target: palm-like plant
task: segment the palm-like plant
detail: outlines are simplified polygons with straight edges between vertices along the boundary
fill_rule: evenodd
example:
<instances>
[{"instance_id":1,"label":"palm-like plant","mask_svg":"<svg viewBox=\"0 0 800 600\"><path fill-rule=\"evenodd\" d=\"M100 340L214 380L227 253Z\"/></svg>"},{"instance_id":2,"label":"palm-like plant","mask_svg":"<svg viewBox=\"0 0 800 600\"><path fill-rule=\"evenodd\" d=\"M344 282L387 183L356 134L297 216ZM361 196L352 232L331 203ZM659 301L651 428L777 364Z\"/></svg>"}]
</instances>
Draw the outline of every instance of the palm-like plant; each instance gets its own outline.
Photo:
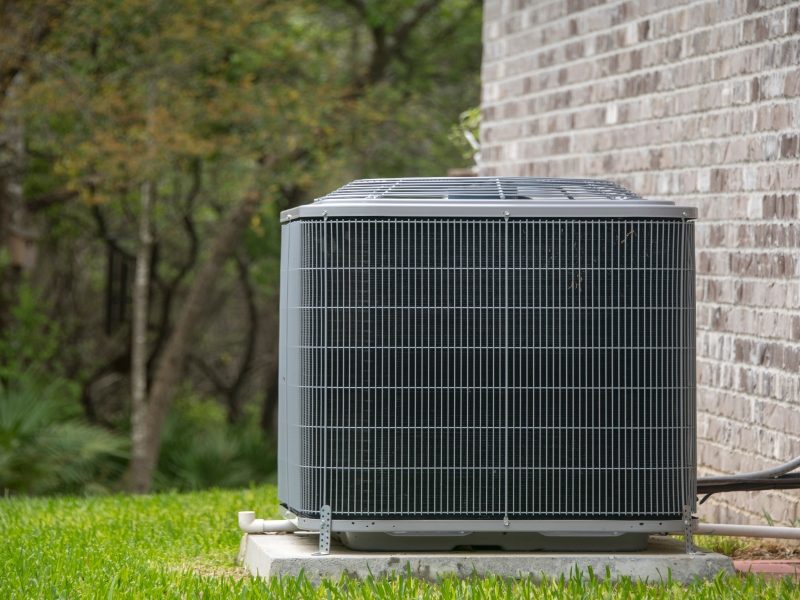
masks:
<instances>
[{"instance_id":1,"label":"palm-like plant","mask_svg":"<svg viewBox=\"0 0 800 600\"><path fill-rule=\"evenodd\" d=\"M122 437L69 416L63 400L64 387L56 383L42 385L35 383L31 377L20 377L5 387L0 387L0 493L39 494L84 491L87 487L108 482L118 475L127 455L127 443Z\"/></svg>"},{"instance_id":2,"label":"palm-like plant","mask_svg":"<svg viewBox=\"0 0 800 600\"><path fill-rule=\"evenodd\" d=\"M252 483L265 481L274 471L275 458L272 446L254 422L231 425L226 422L224 413L213 403L196 399L191 403L179 403L167 422L156 481L156 488L163 489L197 490L212 487L242 487Z\"/></svg>"}]
</instances>

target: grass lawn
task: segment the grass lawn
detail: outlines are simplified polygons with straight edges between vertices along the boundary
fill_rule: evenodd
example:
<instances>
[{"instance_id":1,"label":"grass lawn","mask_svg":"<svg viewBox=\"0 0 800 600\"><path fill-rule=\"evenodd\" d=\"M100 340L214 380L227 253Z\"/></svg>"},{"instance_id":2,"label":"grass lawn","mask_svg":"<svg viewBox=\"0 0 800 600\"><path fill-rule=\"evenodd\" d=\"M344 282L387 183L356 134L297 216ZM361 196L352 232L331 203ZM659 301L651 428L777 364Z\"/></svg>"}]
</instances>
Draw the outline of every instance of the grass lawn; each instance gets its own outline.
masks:
<instances>
[{"instance_id":1,"label":"grass lawn","mask_svg":"<svg viewBox=\"0 0 800 600\"><path fill-rule=\"evenodd\" d=\"M713 581L685 587L672 583L648 585L625 582L612 584L578 578L536 584L529 581L509 582L494 578L463 582L450 578L434 585L405 578L359 582L346 580L329 583L315 589L302 580L262 581L247 577L235 563L240 536L236 526L236 510L253 508L261 517L278 516L275 486L264 486L242 491L214 490L188 494L167 494L145 497L116 496L89 498L0 499L0 598L77 598L81 597L188 598L253 597L286 598L308 597L329 598L452 598L567 597L594 598L620 597L627 598L800 598L800 585L787 580L771 583L752 576L719 577Z\"/></svg>"}]
</instances>

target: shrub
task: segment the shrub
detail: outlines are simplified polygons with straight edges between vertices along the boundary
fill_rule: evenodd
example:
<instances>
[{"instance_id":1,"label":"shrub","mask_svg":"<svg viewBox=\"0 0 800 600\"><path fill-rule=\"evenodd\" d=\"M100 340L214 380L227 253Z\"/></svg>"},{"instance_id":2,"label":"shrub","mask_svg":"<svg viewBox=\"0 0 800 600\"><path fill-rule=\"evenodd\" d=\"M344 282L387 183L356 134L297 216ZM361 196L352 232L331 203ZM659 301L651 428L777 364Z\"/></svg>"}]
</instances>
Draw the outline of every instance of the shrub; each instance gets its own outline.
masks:
<instances>
[{"instance_id":1,"label":"shrub","mask_svg":"<svg viewBox=\"0 0 800 600\"><path fill-rule=\"evenodd\" d=\"M87 424L71 415L68 407L76 403L67 399L70 394L69 387L62 383L39 384L29 375L22 375L0 389L0 490L7 494L37 494L102 491L119 475L127 457L127 441L111 432Z\"/></svg>"},{"instance_id":2,"label":"shrub","mask_svg":"<svg viewBox=\"0 0 800 600\"><path fill-rule=\"evenodd\" d=\"M212 487L238 487L267 480L274 471L275 455L272 445L257 425L255 419L250 419L241 424L232 425L227 422L220 406L211 400L185 399L176 404L166 424L156 483L156 489L196 490Z\"/></svg>"},{"instance_id":3,"label":"shrub","mask_svg":"<svg viewBox=\"0 0 800 600\"><path fill-rule=\"evenodd\" d=\"M58 324L48 319L44 305L34 289L26 281L19 285L18 295L10 309L10 321L0 334L0 382L8 382L32 372L44 373L48 372L52 375L62 337Z\"/></svg>"}]
</instances>

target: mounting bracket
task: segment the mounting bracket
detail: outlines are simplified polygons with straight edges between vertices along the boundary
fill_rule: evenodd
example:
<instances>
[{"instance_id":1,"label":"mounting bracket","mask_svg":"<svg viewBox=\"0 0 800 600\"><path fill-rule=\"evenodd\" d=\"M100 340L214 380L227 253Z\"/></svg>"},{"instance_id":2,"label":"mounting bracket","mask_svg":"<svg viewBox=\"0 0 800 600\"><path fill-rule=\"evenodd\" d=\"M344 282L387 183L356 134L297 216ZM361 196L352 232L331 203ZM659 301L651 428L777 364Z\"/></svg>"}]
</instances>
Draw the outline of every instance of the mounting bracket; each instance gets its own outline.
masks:
<instances>
[{"instance_id":1,"label":"mounting bracket","mask_svg":"<svg viewBox=\"0 0 800 600\"><path fill-rule=\"evenodd\" d=\"M326 555L330 554L331 536L331 519L332 513L330 505L323 505L320 510L319 550L318 553L321 555Z\"/></svg>"},{"instance_id":2,"label":"mounting bracket","mask_svg":"<svg viewBox=\"0 0 800 600\"><path fill-rule=\"evenodd\" d=\"M693 542L693 517L691 509L688 505L684 505L682 517L683 521L683 534L686 554L696 554L698 551Z\"/></svg>"}]
</instances>

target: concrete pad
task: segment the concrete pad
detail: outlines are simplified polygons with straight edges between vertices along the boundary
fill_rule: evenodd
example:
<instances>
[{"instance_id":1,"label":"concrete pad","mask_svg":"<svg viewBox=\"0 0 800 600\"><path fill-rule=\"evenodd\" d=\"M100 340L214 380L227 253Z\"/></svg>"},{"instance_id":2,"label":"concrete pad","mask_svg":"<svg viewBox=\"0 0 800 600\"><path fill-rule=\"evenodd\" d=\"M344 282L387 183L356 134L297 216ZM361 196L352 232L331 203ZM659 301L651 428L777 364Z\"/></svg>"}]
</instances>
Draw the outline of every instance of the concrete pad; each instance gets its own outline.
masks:
<instances>
[{"instance_id":1,"label":"concrete pad","mask_svg":"<svg viewBox=\"0 0 800 600\"><path fill-rule=\"evenodd\" d=\"M586 573L590 567L599 578L604 578L607 567L613 580L625 577L652 582L666 580L670 571L673 580L686 583L696 579L709 579L721 571L733 573L732 559L717 553L684 554L682 542L671 538L653 537L646 551L625 553L563 553L484 551L426 552L366 552L349 550L336 542L332 543L330 555L318 556L318 535L313 533L244 535L239 558L252 574L260 577L305 575L313 584L325 578L337 579L344 574L357 578L365 578L370 574L379 577L410 572L413 576L432 581L448 574L464 578L475 574L482 576L491 574L514 578L530 577L539 582L543 576L554 577L568 575L577 568Z\"/></svg>"}]
</instances>

